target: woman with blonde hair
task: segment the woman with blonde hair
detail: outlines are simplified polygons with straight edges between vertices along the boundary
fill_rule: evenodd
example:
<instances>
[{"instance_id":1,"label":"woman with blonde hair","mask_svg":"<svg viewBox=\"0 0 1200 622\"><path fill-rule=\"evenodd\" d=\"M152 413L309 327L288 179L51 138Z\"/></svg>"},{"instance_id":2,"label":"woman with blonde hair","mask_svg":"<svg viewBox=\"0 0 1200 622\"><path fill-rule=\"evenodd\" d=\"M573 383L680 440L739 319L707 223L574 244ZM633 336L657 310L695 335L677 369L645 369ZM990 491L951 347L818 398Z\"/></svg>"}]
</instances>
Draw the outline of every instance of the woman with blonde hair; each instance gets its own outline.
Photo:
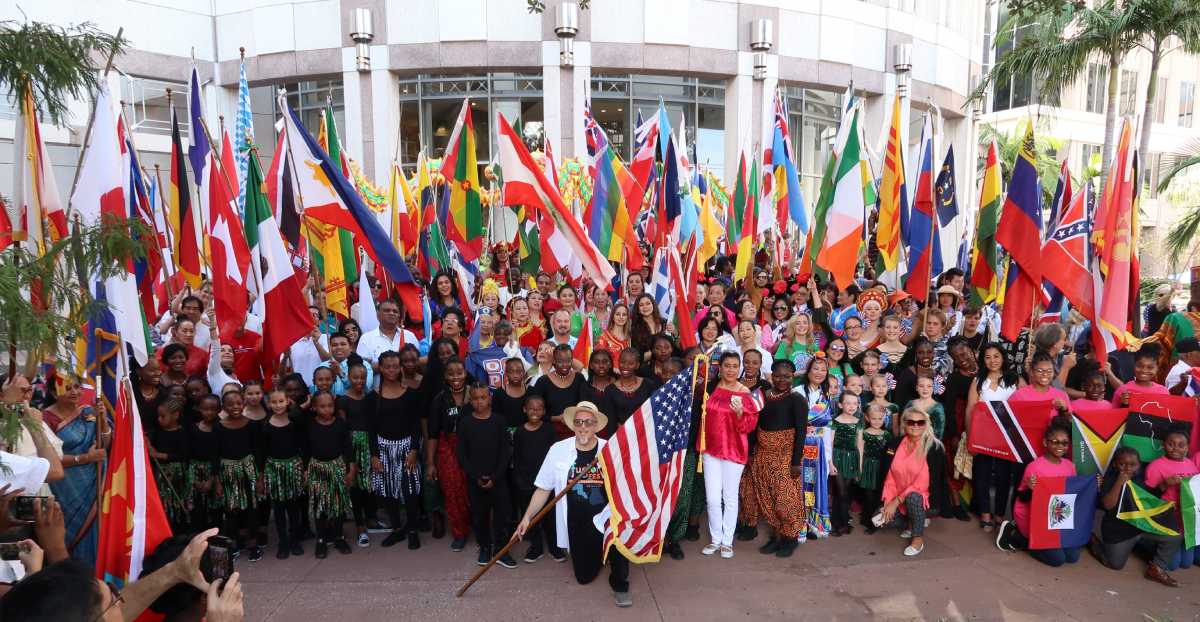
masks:
<instances>
[{"instance_id":1,"label":"woman with blonde hair","mask_svg":"<svg viewBox=\"0 0 1200 622\"><path fill-rule=\"evenodd\" d=\"M947 459L943 445L933 432L929 416L925 411L911 407L902 412L902 435L889 442L885 450L881 471L886 473L882 493L883 507L873 520L877 526L892 524L905 527L900 534L902 538L911 539L904 551L905 556L918 556L924 549L923 532L928 523L927 517L939 508L947 507L948 493L944 471Z\"/></svg>"}]
</instances>

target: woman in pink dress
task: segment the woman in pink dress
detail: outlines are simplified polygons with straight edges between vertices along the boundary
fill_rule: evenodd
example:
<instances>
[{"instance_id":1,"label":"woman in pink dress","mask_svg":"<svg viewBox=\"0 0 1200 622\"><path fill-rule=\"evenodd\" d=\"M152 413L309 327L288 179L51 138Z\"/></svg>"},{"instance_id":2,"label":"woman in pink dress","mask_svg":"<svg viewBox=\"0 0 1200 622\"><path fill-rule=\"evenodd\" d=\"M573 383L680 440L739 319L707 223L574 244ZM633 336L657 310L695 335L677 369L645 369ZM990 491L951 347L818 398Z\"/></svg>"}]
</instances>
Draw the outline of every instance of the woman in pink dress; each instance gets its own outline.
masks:
<instances>
[{"instance_id":1,"label":"woman in pink dress","mask_svg":"<svg viewBox=\"0 0 1200 622\"><path fill-rule=\"evenodd\" d=\"M1013 508L1013 521L1004 521L998 531L996 546L1002 550L1011 552L1021 548L1027 548L1030 529L1030 504L1033 489L1039 478L1076 476L1075 464L1066 456L1071 444L1071 426L1069 418L1060 416L1053 419L1043 436L1044 453L1026 466L1022 480L1017 492ZM1082 547L1030 550L1032 556L1045 564L1055 567L1078 561Z\"/></svg>"}]
</instances>

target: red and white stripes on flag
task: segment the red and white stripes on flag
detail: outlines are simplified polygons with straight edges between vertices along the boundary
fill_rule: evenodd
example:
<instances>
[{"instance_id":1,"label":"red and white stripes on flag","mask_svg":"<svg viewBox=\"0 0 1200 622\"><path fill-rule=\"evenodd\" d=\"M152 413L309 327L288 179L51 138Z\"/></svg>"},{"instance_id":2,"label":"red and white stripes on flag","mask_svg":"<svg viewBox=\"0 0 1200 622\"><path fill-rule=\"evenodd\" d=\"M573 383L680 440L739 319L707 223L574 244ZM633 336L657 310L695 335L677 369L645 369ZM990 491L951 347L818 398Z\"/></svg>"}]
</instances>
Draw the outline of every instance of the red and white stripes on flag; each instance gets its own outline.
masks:
<instances>
[{"instance_id":1,"label":"red and white stripes on flag","mask_svg":"<svg viewBox=\"0 0 1200 622\"><path fill-rule=\"evenodd\" d=\"M615 275L614 268L585 233L579 221L566 206L556 186L547 179L544 170L536 164L522 140L517 136L502 114L497 114L499 158L504 175L504 201L507 206L521 206L541 212L550 218L538 219L542 224L540 235L544 241L543 262L547 246L559 266L569 266L573 260L579 261L587 275L598 287L607 288ZM552 222L553 230L545 227Z\"/></svg>"},{"instance_id":2,"label":"red and white stripes on flag","mask_svg":"<svg viewBox=\"0 0 1200 622\"><path fill-rule=\"evenodd\" d=\"M657 562L660 557L666 533L680 488L690 430L694 375L695 367L678 374L651 396L616 432L601 450L598 460L602 469L611 512L604 530L604 549L606 558L611 544L629 559L636 563Z\"/></svg>"}]
</instances>

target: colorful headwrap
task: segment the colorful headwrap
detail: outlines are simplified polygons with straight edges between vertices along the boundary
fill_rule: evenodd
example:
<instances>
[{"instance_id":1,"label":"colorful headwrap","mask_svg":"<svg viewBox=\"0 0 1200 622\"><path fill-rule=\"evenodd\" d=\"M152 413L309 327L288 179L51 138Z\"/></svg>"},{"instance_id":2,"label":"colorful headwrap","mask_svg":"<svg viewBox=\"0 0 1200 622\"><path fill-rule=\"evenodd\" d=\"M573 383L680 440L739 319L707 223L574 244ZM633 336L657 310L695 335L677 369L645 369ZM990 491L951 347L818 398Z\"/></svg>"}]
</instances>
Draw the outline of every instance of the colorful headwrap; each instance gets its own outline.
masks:
<instances>
[{"instance_id":1,"label":"colorful headwrap","mask_svg":"<svg viewBox=\"0 0 1200 622\"><path fill-rule=\"evenodd\" d=\"M857 300L857 307L860 312L864 309L866 303L872 301L878 304L881 311L887 308L887 296L881 289L875 288L871 288L860 293Z\"/></svg>"},{"instance_id":2,"label":"colorful headwrap","mask_svg":"<svg viewBox=\"0 0 1200 622\"><path fill-rule=\"evenodd\" d=\"M481 287L481 296L485 296L491 294L499 296L499 287L496 281L489 278L484 281Z\"/></svg>"}]
</instances>

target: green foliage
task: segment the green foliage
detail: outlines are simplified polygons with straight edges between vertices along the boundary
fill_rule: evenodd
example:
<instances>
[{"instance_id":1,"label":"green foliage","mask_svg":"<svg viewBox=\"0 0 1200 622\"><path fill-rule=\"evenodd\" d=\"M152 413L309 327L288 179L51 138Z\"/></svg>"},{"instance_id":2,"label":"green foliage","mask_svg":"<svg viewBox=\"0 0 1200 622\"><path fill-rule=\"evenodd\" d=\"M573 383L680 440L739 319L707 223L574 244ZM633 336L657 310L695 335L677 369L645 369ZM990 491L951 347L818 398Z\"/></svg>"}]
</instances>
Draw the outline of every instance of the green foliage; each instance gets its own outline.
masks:
<instances>
[{"instance_id":1,"label":"green foliage","mask_svg":"<svg viewBox=\"0 0 1200 622\"><path fill-rule=\"evenodd\" d=\"M531 14L540 14L544 12L546 8L545 0L526 0L528 12ZM580 10L586 10L589 8L590 0L578 0L578 3Z\"/></svg>"},{"instance_id":2,"label":"green foliage","mask_svg":"<svg viewBox=\"0 0 1200 622\"><path fill-rule=\"evenodd\" d=\"M134 232L144 240L148 239L148 229L138 220L112 219L102 225L80 228L64 239L49 244L41 257L16 244L0 254L0 344L27 353L27 360L40 361L45 357L63 357L83 333L89 317L101 308L85 286L120 273L131 259L145 256L145 243L132 239L130 231Z\"/></svg>"},{"instance_id":3,"label":"green foliage","mask_svg":"<svg viewBox=\"0 0 1200 622\"><path fill-rule=\"evenodd\" d=\"M1035 122L1034 134L1036 157L1036 166L1043 193L1043 202L1046 206L1053 198L1059 172L1059 164L1056 155L1063 145L1063 140L1048 135L1048 122L1040 119ZM979 135L980 144L985 146L995 140L998 147L1003 178L1006 187L1011 177L1012 169L1020 151L1027 123L1023 120L1007 133L989 124L981 124ZM985 160L981 157L976 165L981 176Z\"/></svg>"},{"instance_id":4,"label":"green foliage","mask_svg":"<svg viewBox=\"0 0 1200 622\"><path fill-rule=\"evenodd\" d=\"M93 63L94 59L123 51L128 43L126 39L103 32L90 23L86 23L65 27L37 22L2 21L0 25L0 85L9 88L13 100L19 98L26 85L32 86L34 98L46 113L46 120L60 126L68 122L68 101L73 100L87 100L99 83L98 67Z\"/></svg>"}]
</instances>

